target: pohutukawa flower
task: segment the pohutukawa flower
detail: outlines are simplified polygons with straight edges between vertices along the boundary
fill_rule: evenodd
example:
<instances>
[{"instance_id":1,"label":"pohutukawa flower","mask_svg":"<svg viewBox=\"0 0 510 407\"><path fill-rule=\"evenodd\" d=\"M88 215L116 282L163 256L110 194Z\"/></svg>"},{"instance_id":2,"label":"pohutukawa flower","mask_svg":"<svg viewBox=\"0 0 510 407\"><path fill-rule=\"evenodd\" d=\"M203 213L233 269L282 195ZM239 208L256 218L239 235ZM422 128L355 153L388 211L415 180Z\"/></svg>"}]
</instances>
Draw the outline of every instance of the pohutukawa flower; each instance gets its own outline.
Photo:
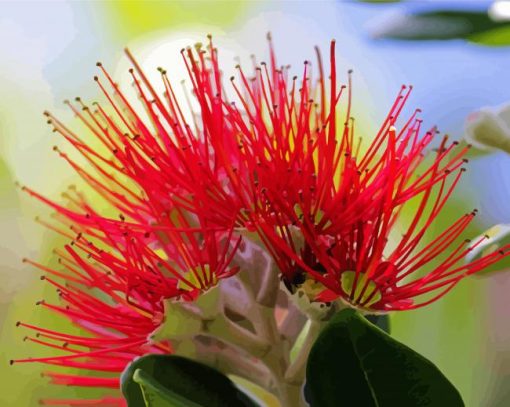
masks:
<instances>
[{"instance_id":1,"label":"pohutukawa flower","mask_svg":"<svg viewBox=\"0 0 510 407\"><path fill-rule=\"evenodd\" d=\"M59 257L60 268L50 268L29 260L25 260L47 273L44 280L56 288L60 299L60 305L45 301L39 301L38 305L45 307L50 311L68 318L73 324L81 329L83 333L73 335L22 322L16 324L33 332L24 339L55 349L55 356L15 360L11 363L40 362L57 367L57 371L45 371L44 376L50 378L51 383L58 385L103 388L109 393L119 388L119 377L126 365L135 357L148 353L166 353L170 351L168 344L153 345L148 343L147 337L161 322L163 309L160 301L155 301L144 291L131 286L130 276L138 272L142 274L142 264L131 264L134 259L127 259L108 253L88 244L82 235L71 245L66 245L64 249L54 251ZM124 406L124 400L117 395L107 395L99 399L43 399L39 402L43 405L64 405L79 406L92 404L102 406ZM58 367L65 367L77 369L77 373L60 373ZM168 290L175 294L177 289L175 285Z\"/></svg>"},{"instance_id":2,"label":"pohutukawa flower","mask_svg":"<svg viewBox=\"0 0 510 407\"><path fill-rule=\"evenodd\" d=\"M35 336L27 336L26 340L57 349L61 355L15 360L11 363L34 362L88 370L87 374L66 374L50 371L43 373L55 384L119 389L120 374L132 359L146 353L171 353L171 346L167 343L153 343L148 339L152 333L164 320L163 300L191 301L201 293L215 286L219 280L237 272L237 267L230 267L230 261L240 243L239 237L234 243L232 237L233 229L222 231L200 228L200 220L195 218L193 228L178 210L174 215L174 229L152 229L148 224L145 231L122 224L113 224L95 215L96 226L84 227L70 223L67 217L57 216L64 226L69 226L72 231L38 220L42 224L73 241L61 250L55 250L60 268L50 268L30 260L25 260L47 274L41 278L56 287L61 304L41 301L37 304L65 317L83 330L84 335L72 335L21 322L17 324L35 332ZM121 406L125 403L119 396L93 400L80 400L42 399L42 405L88 405ZM65 196L73 202L86 205L81 194L72 187Z\"/></svg>"},{"instance_id":3,"label":"pohutukawa flower","mask_svg":"<svg viewBox=\"0 0 510 407\"><path fill-rule=\"evenodd\" d=\"M429 143L432 135L431 131L420 141L417 136L418 126L398 135L394 126L382 132L386 140L386 153L380 158L393 174L391 178L384 176L372 198L377 204L377 211L373 217L360 214L358 220L345 227L340 223L331 222L324 228L305 217L296 220L291 226L260 222L258 226L281 268L284 280L291 292L300 291L308 296L311 302L329 302L340 299L354 307L370 312L380 312L418 308L428 304L442 297L465 277L484 269L509 254L509 245L467 263L460 263L467 254L490 238L486 235L479 237L475 243L467 239L459 242L459 238L476 214L476 210L462 216L430 242L422 242L427 231L439 215L465 170L462 166L464 150L452 155L452 150L457 143L448 144L445 136L429 165L421 169L420 176L408 171L415 168L415 151L419 151L421 157L424 146ZM408 193L416 197L414 214L408 222L398 219ZM358 167L357 160L353 159L352 165ZM402 172L407 174L402 179Z\"/></svg>"},{"instance_id":4,"label":"pohutukawa flower","mask_svg":"<svg viewBox=\"0 0 510 407\"><path fill-rule=\"evenodd\" d=\"M355 133L355 123L351 113L352 83L350 71L345 85L338 84L334 41L327 68L317 51L317 77L312 76L312 64L306 60L301 77L291 76L289 66L278 66L271 42L269 63L259 62L250 76L241 69L226 82L219 67L218 52L209 37L209 45L181 50L199 112L186 113L164 69L159 69L165 92L159 95L129 51L127 55L134 67L130 71L139 102L130 101L99 62L100 77L94 77L107 103L66 102L90 136L71 129L49 112L44 112L51 127L71 144L80 157L54 148L103 200L93 204L74 188L65 193L66 204L57 203L24 186L25 190L54 209L60 226L45 224L74 242L58 253L62 270L30 262L47 273L46 281L56 287L63 305L40 304L65 316L84 331L84 335L70 335L23 323L19 324L37 333L28 339L64 352L63 356L21 360L107 372L110 376L48 374L55 383L118 388L118 375L132 358L147 352L172 352L169 343L151 343L147 338L163 322L164 300L190 301L239 270L231 264L244 233L256 233L280 269L281 277L291 294L300 289L312 302L331 301L340 298L355 307L377 311L415 308L439 298L465 277L498 260L508 248L465 265L457 265L468 249L455 242L475 214L466 214L430 243L422 242L427 229L438 216L461 176L466 148L458 149L444 137L432 157L426 158L437 136L434 128L422 135L418 109L406 121L399 118L412 89L403 86L374 139L364 143ZM123 405L116 397L99 400L45 400L46 405ZM403 236L398 236L399 212L412 199L418 206ZM439 261L419 275L436 257ZM225 81L235 97L225 92ZM413 300L431 294L431 298Z\"/></svg>"}]
</instances>

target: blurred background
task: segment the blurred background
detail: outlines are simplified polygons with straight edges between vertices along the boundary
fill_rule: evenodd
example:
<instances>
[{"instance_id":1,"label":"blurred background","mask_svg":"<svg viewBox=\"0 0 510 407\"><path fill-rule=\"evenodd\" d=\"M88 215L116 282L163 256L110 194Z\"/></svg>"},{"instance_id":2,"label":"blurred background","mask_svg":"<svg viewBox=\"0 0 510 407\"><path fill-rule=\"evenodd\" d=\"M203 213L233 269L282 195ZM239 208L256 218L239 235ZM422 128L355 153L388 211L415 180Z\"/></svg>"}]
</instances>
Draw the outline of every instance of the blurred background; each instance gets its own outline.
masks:
<instances>
[{"instance_id":1,"label":"blurred background","mask_svg":"<svg viewBox=\"0 0 510 407\"><path fill-rule=\"evenodd\" d=\"M75 390L49 389L41 376L42 368L34 364L9 366L9 359L45 354L43 350L23 341L23 332L14 328L18 319L53 326L60 324L39 311L34 303L46 295L37 271L21 263L23 256L49 263L55 237L34 222L34 217L46 210L15 188L15 182L25 183L54 198L76 178L51 147L62 142L45 124L42 112L47 109L72 122L61 101L78 95L91 101L100 94L93 80L97 61L102 61L121 83L128 69L121 50L127 45L152 72L161 64L175 81L185 78L177 50L213 34L226 72L234 67L238 58L249 67L252 52L261 60L267 57L266 33L271 30L280 64L291 64L298 74L305 59L313 60L315 44L326 51L331 39L336 38L340 75L344 77L348 69L354 68L354 113L361 132L371 134L382 121L402 83L415 85L408 112L419 106L427 128L437 123L440 130L459 140L464 137L466 116L488 106L493 110L510 102L510 3L503 1L384 1L188 1L124 1L86 2L72 1L0 1L0 313L1 338L0 375L3 389L0 393L0 406L33 406L42 394L72 395ZM502 407L510 405L510 273L502 270L466 279L445 298L424 309L391 315L394 336L435 362L461 391L467 406ZM475 156L442 219L449 220L477 207L481 214L469 232L474 236L496 223L510 223L510 157L505 152Z\"/></svg>"}]
</instances>

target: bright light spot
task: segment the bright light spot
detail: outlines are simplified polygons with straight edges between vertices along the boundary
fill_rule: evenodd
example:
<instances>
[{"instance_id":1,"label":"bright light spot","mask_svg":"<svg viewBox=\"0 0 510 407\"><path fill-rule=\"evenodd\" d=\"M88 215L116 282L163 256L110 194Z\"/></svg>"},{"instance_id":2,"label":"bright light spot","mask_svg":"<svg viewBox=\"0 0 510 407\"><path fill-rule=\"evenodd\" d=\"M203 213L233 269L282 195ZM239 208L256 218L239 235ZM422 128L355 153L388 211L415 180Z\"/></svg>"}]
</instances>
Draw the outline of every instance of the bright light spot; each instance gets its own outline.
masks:
<instances>
[{"instance_id":1,"label":"bright light spot","mask_svg":"<svg viewBox=\"0 0 510 407\"><path fill-rule=\"evenodd\" d=\"M489 9L488 13L491 19L495 21L510 21L510 1L506 0L500 0L502 1L497 1L493 3Z\"/></svg>"},{"instance_id":2,"label":"bright light spot","mask_svg":"<svg viewBox=\"0 0 510 407\"><path fill-rule=\"evenodd\" d=\"M220 68L224 74L224 82L229 82L228 78L232 75L238 75L235 66L241 59L248 71L251 66L249 52L220 32L216 32L212 29L204 28L204 30L171 32L160 32L129 43L128 47L141 66L156 92L164 100L162 96L165 90L164 84L157 68L161 67L165 69L178 102L187 123L192 125L194 121L193 116L200 112L200 106L193 94L192 84L180 50L190 47L194 49L194 44L201 43L205 51L208 41L206 33L212 32L214 45L219 49L219 60ZM132 84L132 78L127 69L132 67L127 58L122 57L115 70L114 76L119 83L120 87L130 100L136 100L138 96L136 91ZM137 112L145 120L150 121L144 110L139 104L135 104ZM226 86L227 96L232 99L234 95L233 90Z\"/></svg>"}]
</instances>

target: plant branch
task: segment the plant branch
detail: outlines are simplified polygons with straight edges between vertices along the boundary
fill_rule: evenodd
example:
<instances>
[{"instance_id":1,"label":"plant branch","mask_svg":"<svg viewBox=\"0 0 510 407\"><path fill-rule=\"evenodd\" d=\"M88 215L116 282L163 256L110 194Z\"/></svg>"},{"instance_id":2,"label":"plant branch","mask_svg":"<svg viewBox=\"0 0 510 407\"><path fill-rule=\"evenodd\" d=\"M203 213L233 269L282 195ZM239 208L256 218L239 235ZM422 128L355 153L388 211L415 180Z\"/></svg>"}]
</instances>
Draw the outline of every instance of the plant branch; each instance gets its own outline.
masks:
<instances>
[{"instance_id":1,"label":"plant branch","mask_svg":"<svg viewBox=\"0 0 510 407\"><path fill-rule=\"evenodd\" d=\"M218 338L227 343L245 350L254 357L261 357L267 353L271 347L271 343L250 332L226 318L224 314L218 314L214 320L207 322L201 333L208 336L212 336Z\"/></svg>"},{"instance_id":2,"label":"plant branch","mask_svg":"<svg viewBox=\"0 0 510 407\"><path fill-rule=\"evenodd\" d=\"M310 324L303 343L295 359L288 367L284 377L286 382L293 384L303 383L305 377L306 363L308 359L309 353L325 322L311 320Z\"/></svg>"}]
</instances>

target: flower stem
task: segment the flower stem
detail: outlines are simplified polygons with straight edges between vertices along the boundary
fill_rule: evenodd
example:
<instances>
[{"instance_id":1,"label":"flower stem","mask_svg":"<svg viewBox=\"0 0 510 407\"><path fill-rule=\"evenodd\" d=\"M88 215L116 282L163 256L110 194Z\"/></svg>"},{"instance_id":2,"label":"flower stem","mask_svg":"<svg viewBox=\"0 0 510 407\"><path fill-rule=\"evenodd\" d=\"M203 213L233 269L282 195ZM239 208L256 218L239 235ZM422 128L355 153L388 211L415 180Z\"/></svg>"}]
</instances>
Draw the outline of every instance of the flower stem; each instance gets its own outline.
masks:
<instances>
[{"instance_id":1,"label":"flower stem","mask_svg":"<svg viewBox=\"0 0 510 407\"><path fill-rule=\"evenodd\" d=\"M324 325L324 323L320 321L312 320L310 324L303 343L295 359L288 367L285 373L285 380L289 383L303 383L305 378L306 363L308 359L308 356L312 346Z\"/></svg>"}]
</instances>

